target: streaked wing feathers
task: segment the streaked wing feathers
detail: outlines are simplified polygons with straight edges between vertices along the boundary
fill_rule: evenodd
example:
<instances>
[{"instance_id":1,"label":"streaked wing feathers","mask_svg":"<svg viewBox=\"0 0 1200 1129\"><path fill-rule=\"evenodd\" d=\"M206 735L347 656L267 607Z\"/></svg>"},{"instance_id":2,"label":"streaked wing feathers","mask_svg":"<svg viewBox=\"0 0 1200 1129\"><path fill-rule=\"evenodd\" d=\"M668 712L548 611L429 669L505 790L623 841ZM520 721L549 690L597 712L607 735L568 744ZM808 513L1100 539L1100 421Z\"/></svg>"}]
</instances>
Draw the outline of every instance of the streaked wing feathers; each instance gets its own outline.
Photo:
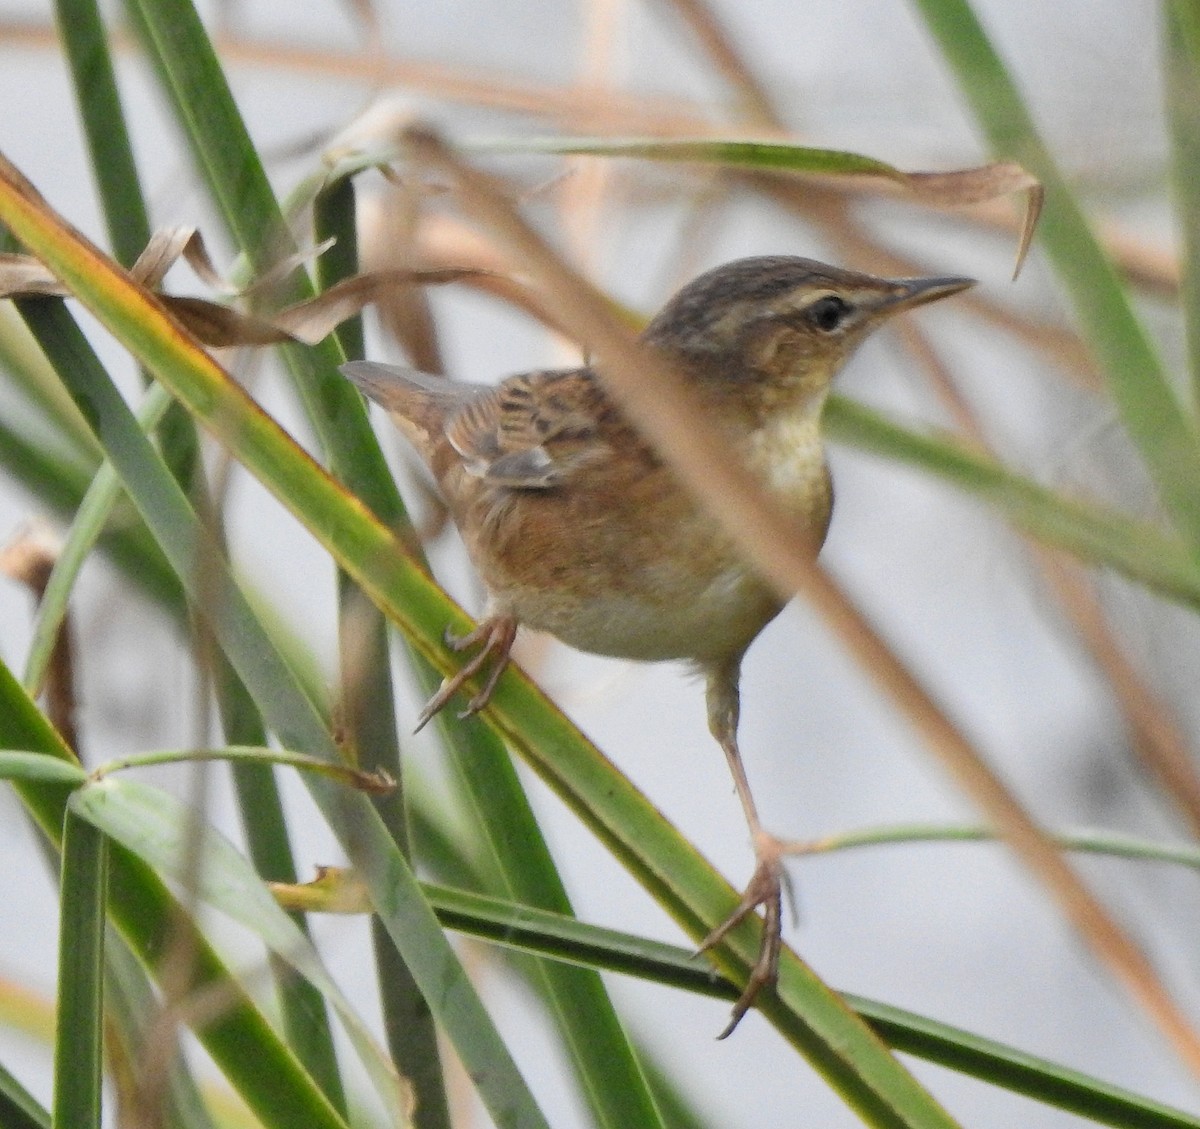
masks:
<instances>
[{"instance_id":1,"label":"streaked wing feathers","mask_svg":"<svg viewBox=\"0 0 1200 1129\"><path fill-rule=\"evenodd\" d=\"M471 474L511 488L536 490L554 488L608 454L608 446L600 437L600 424L610 409L589 369L540 371L511 376L496 387L458 383L405 367L358 361L343 365L341 371L366 395L399 418L410 437L417 428L424 445L435 442L439 434L454 448ZM429 459L432 450L421 451Z\"/></svg>"},{"instance_id":2,"label":"streaked wing feathers","mask_svg":"<svg viewBox=\"0 0 1200 1129\"><path fill-rule=\"evenodd\" d=\"M556 487L607 453L607 446L599 440L599 416L605 409L604 399L588 369L536 372L509 377L494 389L475 395L445 425L447 438L464 459L471 472L492 481L518 489L546 489Z\"/></svg>"}]
</instances>

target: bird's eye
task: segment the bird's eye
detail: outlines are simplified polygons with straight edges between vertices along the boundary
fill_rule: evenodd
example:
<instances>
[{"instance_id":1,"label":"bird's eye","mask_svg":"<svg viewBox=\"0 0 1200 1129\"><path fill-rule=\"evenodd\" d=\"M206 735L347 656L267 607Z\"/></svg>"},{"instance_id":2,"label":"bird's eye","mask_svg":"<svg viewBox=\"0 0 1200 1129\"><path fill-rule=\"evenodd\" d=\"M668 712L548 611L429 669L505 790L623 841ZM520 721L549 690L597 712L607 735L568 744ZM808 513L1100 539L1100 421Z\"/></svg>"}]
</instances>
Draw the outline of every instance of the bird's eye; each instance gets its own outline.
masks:
<instances>
[{"instance_id":1,"label":"bird's eye","mask_svg":"<svg viewBox=\"0 0 1200 1129\"><path fill-rule=\"evenodd\" d=\"M806 314L808 320L815 328L823 332L831 332L837 329L844 321L851 308L849 304L841 298L835 295L829 295L819 299L811 304L807 309Z\"/></svg>"}]
</instances>

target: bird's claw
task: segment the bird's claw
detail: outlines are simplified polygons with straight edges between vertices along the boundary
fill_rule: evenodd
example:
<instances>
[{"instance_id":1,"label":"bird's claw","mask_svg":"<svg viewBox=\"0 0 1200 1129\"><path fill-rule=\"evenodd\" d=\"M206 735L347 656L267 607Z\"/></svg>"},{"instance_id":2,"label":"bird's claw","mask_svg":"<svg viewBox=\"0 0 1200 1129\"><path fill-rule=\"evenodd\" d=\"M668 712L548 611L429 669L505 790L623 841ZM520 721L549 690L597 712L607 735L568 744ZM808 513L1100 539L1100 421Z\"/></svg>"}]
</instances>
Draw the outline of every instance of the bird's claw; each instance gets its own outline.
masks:
<instances>
[{"instance_id":1,"label":"bird's claw","mask_svg":"<svg viewBox=\"0 0 1200 1129\"><path fill-rule=\"evenodd\" d=\"M782 905L785 888L791 900L790 880L782 865L780 843L765 835L756 846L758 857L756 868L738 904L728 918L704 938L697 951L704 952L721 942L730 932L762 906L764 910L761 941L758 956L743 991L734 1005L729 1023L717 1037L724 1040L734 1031L763 989L772 987L776 983L782 944Z\"/></svg>"},{"instance_id":2,"label":"bird's claw","mask_svg":"<svg viewBox=\"0 0 1200 1129\"><path fill-rule=\"evenodd\" d=\"M458 716L463 719L478 713L488 704L507 665L517 628L516 621L507 615L486 619L466 635L456 635L447 629L443 636L446 646L458 653L476 646L481 648L455 674L444 679L436 693L431 697L418 716L417 732L439 712L464 685L491 662L483 687L469 701L465 709Z\"/></svg>"}]
</instances>

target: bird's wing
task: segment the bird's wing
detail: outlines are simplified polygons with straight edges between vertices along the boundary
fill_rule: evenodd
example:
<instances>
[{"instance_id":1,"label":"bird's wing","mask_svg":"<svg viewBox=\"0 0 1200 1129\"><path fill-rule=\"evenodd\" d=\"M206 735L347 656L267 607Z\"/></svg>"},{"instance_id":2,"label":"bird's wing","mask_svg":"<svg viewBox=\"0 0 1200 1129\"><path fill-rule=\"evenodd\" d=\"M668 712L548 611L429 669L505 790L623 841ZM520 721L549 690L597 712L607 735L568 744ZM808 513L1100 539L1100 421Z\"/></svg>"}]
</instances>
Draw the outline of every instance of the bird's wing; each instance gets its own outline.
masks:
<instances>
[{"instance_id":1,"label":"bird's wing","mask_svg":"<svg viewBox=\"0 0 1200 1129\"><path fill-rule=\"evenodd\" d=\"M594 378L588 369L531 372L507 378L498 386L470 396L446 422L446 436L473 473L495 483L517 489L547 489L557 487L607 455L608 447L601 434L601 425L609 409Z\"/></svg>"},{"instance_id":2,"label":"bird's wing","mask_svg":"<svg viewBox=\"0 0 1200 1129\"><path fill-rule=\"evenodd\" d=\"M495 386L459 383L404 367L356 360L342 366L341 371L366 395L386 409L429 461L441 443L448 442L471 474L510 488L535 490L555 488L607 454L609 447L600 434L601 423L611 418L611 411L590 369L539 371L511 376Z\"/></svg>"}]
</instances>

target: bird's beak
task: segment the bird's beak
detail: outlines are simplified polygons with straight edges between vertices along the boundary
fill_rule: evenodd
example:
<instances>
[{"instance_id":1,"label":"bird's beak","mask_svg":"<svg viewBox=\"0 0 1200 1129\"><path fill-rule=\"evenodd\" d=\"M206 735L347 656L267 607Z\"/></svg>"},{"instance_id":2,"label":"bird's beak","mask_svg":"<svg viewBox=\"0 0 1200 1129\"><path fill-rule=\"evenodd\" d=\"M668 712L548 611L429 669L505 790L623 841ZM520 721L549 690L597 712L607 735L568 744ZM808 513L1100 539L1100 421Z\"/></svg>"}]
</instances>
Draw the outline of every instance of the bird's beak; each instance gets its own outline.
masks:
<instances>
[{"instance_id":1,"label":"bird's beak","mask_svg":"<svg viewBox=\"0 0 1200 1129\"><path fill-rule=\"evenodd\" d=\"M894 289L880 297L875 309L875 313L888 315L932 302L960 292L976 284L976 280L964 277L934 277L893 280Z\"/></svg>"}]
</instances>

